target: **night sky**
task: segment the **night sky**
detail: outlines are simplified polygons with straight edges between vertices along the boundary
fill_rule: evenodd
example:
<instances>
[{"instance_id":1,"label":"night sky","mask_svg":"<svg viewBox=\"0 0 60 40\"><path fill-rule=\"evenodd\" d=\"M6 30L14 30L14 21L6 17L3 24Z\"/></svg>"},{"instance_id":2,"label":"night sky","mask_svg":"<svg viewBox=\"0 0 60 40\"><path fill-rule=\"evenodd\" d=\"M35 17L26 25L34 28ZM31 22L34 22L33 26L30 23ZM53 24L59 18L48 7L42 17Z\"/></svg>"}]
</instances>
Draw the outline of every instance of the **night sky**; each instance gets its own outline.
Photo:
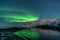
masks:
<instances>
[{"instance_id":1,"label":"night sky","mask_svg":"<svg viewBox=\"0 0 60 40\"><path fill-rule=\"evenodd\" d=\"M32 13L35 15L41 18L42 19L47 19L60 18L60 0L0 0L0 7L4 7L13 8L21 8L25 10L33 11L37 13ZM4 12L2 13L7 13L5 12ZM23 13L23 15L24 15L24 14Z\"/></svg>"},{"instance_id":2,"label":"night sky","mask_svg":"<svg viewBox=\"0 0 60 40\"><path fill-rule=\"evenodd\" d=\"M40 19L54 19L54 18L60 18L60 1L59 0L0 0L0 16L2 16L2 15L8 15L9 14L9 15L12 15L13 14L13 15L21 15L22 14L22 15L30 15L31 14L31 15L34 15L40 18ZM4 22L4 19L0 17L0 27L2 25L3 26L3 25L10 25L7 23ZM9 28L7 26L6 27L4 26L4 28ZM23 14L22 12L24 12ZM3 28L2 26L1 28ZM21 12L21 11L23 11ZM19 10L20 10L20 11ZM21 12L21 13L20 12Z\"/></svg>"}]
</instances>

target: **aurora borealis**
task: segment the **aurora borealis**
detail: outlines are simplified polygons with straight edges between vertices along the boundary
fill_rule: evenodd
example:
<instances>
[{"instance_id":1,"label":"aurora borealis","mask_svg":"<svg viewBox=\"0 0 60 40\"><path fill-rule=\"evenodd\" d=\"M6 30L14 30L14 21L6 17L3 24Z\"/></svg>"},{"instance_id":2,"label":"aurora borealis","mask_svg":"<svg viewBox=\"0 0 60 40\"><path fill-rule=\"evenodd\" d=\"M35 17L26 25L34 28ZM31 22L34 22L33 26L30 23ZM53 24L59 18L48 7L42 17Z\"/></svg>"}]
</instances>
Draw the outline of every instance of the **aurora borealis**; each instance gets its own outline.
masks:
<instances>
[{"instance_id":1,"label":"aurora borealis","mask_svg":"<svg viewBox=\"0 0 60 40\"><path fill-rule=\"evenodd\" d=\"M36 21L38 20L38 17L36 17L29 15L24 16L12 15L3 15L5 16L1 16L5 18L5 21L10 22L25 22Z\"/></svg>"},{"instance_id":2,"label":"aurora borealis","mask_svg":"<svg viewBox=\"0 0 60 40\"><path fill-rule=\"evenodd\" d=\"M21 15L22 14L19 14L15 13L17 14L11 13L9 15L9 12L6 16L6 14L1 14L0 17L3 17L6 22L26 22L37 21L39 18L36 16L32 15L32 13L25 10L25 11L20 9L8 8L3 8L5 7L2 8L1 6L0 11L10 11L11 12L12 11L21 13L25 13Z\"/></svg>"},{"instance_id":3,"label":"aurora borealis","mask_svg":"<svg viewBox=\"0 0 60 40\"><path fill-rule=\"evenodd\" d=\"M12 25L13 23L18 23L19 22L20 23L20 22L32 22L32 21L36 21L39 20L39 18L37 14L39 13L35 11L33 9L31 9L31 5L30 4L32 4L33 2L32 3L28 4L29 2L27 3L27 2L23 2L23 0L0 0L0 24L2 24L0 25L1 28L11 28L6 26ZM28 5L29 5L30 8L28 8ZM24 1L28 1L28 0L24 0ZM25 4L27 3L28 5ZM3 26L1 27L1 25ZM6 24L9 24L9 25ZM14 24L17 25L17 24ZM31 2L31 1L30 1Z\"/></svg>"}]
</instances>

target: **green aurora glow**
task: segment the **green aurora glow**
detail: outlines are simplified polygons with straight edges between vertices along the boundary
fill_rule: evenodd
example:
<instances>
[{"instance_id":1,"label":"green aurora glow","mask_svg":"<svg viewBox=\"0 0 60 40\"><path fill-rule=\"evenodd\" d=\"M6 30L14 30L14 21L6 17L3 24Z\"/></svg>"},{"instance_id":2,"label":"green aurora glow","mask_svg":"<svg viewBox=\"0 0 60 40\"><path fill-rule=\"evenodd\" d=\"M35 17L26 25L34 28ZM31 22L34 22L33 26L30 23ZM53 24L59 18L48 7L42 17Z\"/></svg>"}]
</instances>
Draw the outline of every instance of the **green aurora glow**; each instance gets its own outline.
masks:
<instances>
[{"instance_id":1,"label":"green aurora glow","mask_svg":"<svg viewBox=\"0 0 60 40\"><path fill-rule=\"evenodd\" d=\"M13 8L0 8L0 11L12 11L22 13L27 13L22 15L18 14L6 14L0 15L0 17L3 17L5 21L10 22L26 22L37 21L39 18L38 17L33 15L29 12L29 14L27 11L23 11L18 9L13 9L15 8L11 9Z\"/></svg>"},{"instance_id":2,"label":"green aurora glow","mask_svg":"<svg viewBox=\"0 0 60 40\"><path fill-rule=\"evenodd\" d=\"M1 16L5 18L5 21L10 22L29 22L38 20L38 18L30 15L23 16L13 15L3 15L5 16Z\"/></svg>"}]
</instances>

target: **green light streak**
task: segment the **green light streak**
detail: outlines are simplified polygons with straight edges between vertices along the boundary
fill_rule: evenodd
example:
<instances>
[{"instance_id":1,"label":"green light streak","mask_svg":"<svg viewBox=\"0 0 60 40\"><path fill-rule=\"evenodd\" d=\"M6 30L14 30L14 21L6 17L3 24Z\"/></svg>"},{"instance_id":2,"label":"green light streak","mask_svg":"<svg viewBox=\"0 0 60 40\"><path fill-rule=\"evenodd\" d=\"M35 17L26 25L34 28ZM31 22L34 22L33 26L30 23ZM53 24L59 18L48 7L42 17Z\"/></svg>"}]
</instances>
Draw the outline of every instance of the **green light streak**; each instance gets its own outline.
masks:
<instances>
[{"instance_id":1,"label":"green light streak","mask_svg":"<svg viewBox=\"0 0 60 40\"><path fill-rule=\"evenodd\" d=\"M4 21L11 22L28 22L37 21L39 18L37 16L31 15L34 14L30 12L25 10L18 9L14 8L16 9L12 8L8 8L0 7L0 11L12 11L21 13L25 13L23 15L17 14L12 14L14 13L10 14L4 14L0 15L0 17L2 17L6 20Z\"/></svg>"},{"instance_id":2,"label":"green light streak","mask_svg":"<svg viewBox=\"0 0 60 40\"><path fill-rule=\"evenodd\" d=\"M5 18L5 21L10 22L26 22L37 21L38 19L38 17L35 17L30 15L22 16L14 15L10 14L12 15L2 15L1 17Z\"/></svg>"},{"instance_id":3,"label":"green light streak","mask_svg":"<svg viewBox=\"0 0 60 40\"><path fill-rule=\"evenodd\" d=\"M21 13L32 14L36 12L34 12L30 11L26 9L18 8L14 8L4 7L0 7L0 11L12 11Z\"/></svg>"}]
</instances>

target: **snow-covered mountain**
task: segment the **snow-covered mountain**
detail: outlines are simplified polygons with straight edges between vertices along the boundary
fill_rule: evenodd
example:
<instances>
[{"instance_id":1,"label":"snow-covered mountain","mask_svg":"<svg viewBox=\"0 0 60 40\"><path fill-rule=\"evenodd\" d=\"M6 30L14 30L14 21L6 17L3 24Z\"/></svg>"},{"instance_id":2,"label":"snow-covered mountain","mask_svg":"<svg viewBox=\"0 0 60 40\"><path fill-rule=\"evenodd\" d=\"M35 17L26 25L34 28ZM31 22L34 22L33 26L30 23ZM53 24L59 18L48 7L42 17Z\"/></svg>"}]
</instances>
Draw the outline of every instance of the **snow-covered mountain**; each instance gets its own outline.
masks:
<instances>
[{"instance_id":1,"label":"snow-covered mountain","mask_svg":"<svg viewBox=\"0 0 60 40\"><path fill-rule=\"evenodd\" d=\"M19 22L15 23L4 22L2 19L0 22L0 28L5 28L18 27L32 27L40 25L47 25L56 26L60 25L60 18L56 19L43 19L38 21L30 22L29 22L17 23Z\"/></svg>"}]
</instances>

